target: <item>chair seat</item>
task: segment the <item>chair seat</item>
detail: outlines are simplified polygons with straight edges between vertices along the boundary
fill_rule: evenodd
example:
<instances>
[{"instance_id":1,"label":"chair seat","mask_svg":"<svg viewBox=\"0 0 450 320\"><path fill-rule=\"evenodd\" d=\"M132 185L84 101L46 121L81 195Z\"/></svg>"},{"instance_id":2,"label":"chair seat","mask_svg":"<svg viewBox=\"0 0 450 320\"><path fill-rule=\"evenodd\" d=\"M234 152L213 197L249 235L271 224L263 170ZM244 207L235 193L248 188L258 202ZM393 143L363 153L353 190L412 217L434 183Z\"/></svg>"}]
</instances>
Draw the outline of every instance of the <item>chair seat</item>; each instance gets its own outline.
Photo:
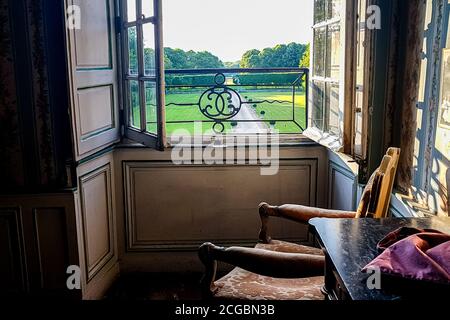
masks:
<instances>
[{"instance_id":1,"label":"chair seat","mask_svg":"<svg viewBox=\"0 0 450 320\"><path fill-rule=\"evenodd\" d=\"M257 249L263 249L277 252L288 253L310 254L313 255L323 255L323 251L320 249L288 242L280 241L276 240L272 240L270 244L259 243L256 246Z\"/></svg>"},{"instance_id":2,"label":"chair seat","mask_svg":"<svg viewBox=\"0 0 450 320\"><path fill-rule=\"evenodd\" d=\"M235 268L226 276L215 282L217 289L214 295L214 298L230 300L324 300L324 296L321 291L324 285L324 276L316 277L292 279L281 279L263 276L246 271L240 268Z\"/></svg>"},{"instance_id":3,"label":"chair seat","mask_svg":"<svg viewBox=\"0 0 450 320\"><path fill-rule=\"evenodd\" d=\"M324 296L321 291L324 285L324 276L317 277L290 279L283 279L268 277L249 272L240 268L235 268L228 274L219 280L215 282L217 289L214 295L214 298L232 300L324 300ZM282 241L272 240L270 244L259 243L255 248L279 252L319 255L323 255L322 250L315 248Z\"/></svg>"}]
</instances>

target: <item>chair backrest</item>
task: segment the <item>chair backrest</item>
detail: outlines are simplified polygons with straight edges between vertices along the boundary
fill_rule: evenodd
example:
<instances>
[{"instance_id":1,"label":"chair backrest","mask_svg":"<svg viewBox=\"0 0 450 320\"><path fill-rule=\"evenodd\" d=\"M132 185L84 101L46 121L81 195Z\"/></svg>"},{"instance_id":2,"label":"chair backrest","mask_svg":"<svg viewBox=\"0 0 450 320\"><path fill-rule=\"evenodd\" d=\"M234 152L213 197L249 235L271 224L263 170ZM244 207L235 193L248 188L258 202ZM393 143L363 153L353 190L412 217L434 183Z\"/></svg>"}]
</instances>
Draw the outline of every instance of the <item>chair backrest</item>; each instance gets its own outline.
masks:
<instances>
[{"instance_id":1,"label":"chair backrest","mask_svg":"<svg viewBox=\"0 0 450 320\"><path fill-rule=\"evenodd\" d=\"M401 150L397 148L390 148L384 157L380 166L373 174L363 192L356 216L358 218L370 217L379 219L380 218L384 218L388 215L390 200L394 182Z\"/></svg>"}]
</instances>

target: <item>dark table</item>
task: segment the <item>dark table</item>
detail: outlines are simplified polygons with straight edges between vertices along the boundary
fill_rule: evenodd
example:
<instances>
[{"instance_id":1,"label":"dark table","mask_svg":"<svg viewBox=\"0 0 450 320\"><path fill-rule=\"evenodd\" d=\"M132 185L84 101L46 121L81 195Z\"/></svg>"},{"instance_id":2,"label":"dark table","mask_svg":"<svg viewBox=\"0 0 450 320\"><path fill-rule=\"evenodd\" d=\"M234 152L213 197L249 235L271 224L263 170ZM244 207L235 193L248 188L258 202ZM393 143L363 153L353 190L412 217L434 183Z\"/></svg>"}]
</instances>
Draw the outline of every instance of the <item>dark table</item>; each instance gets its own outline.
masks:
<instances>
[{"instance_id":1,"label":"dark table","mask_svg":"<svg viewBox=\"0 0 450 320\"><path fill-rule=\"evenodd\" d=\"M370 275L360 272L366 265L379 255L377 248L378 242L391 232L401 227L413 227L421 229L432 229L450 234L450 218L420 218L416 219L384 219L380 220L370 219L311 219L310 224L316 233L320 245L325 252L326 260L325 285L324 290L330 300L391 300L402 299L402 296L389 291L377 290L370 290L367 285L367 280Z\"/></svg>"}]
</instances>

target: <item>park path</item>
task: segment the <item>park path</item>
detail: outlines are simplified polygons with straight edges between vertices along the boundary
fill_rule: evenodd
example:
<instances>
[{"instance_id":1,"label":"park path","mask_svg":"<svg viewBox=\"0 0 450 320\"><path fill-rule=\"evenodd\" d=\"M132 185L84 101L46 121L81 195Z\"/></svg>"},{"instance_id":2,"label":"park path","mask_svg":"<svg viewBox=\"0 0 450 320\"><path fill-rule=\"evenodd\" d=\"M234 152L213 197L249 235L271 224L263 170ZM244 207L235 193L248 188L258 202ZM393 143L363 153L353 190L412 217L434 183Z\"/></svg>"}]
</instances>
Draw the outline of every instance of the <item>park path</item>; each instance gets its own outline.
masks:
<instances>
[{"instance_id":1,"label":"park path","mask_svg":"<svg viewBox=\"0 0 450 320\"><path fill-rule=\"evenodd\" d=\"M238 121L237 126L233 128L233 133L244 134L252 134L265 133L269 132L269 128L266 123L261 122L238 122L243 120L252 120L259 121L261 120L249 104L242 104L240 112L235 116L232 120ZM239 105L238 97L233 96L232 100L234 105ZM240 96L242 102L246 102L246 100L238 93Z\"/></svg>"}]
</instances>

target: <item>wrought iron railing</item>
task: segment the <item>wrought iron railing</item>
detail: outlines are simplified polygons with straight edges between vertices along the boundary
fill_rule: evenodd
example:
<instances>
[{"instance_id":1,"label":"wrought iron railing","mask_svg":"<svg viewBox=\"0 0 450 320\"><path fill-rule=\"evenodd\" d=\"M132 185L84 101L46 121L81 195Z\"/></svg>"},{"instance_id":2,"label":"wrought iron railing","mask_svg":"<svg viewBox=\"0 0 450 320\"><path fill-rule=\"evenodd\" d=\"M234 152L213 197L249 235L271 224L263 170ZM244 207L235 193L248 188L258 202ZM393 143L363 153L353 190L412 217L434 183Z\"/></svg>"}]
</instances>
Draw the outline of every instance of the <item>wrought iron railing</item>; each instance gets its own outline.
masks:
<instances>
[{"instance_id":1,"label":"wrought iron railing","mask_svg":"<svg viewBox=\"0 0 450 320\"><path fill-rule=\"evenodd\" d=\"M282 134L296 134L301 133L306 129L308 109L308 90L309 74L308 69L300 68L273 68L269 69L206 69L184 70L166 70L166 125L169 136L180 129L193 133L196 129L193 124L201 122L202 133L210 131L217 133L250 134L273 132L278 132Z\"/></svg>"}]
</instances>

